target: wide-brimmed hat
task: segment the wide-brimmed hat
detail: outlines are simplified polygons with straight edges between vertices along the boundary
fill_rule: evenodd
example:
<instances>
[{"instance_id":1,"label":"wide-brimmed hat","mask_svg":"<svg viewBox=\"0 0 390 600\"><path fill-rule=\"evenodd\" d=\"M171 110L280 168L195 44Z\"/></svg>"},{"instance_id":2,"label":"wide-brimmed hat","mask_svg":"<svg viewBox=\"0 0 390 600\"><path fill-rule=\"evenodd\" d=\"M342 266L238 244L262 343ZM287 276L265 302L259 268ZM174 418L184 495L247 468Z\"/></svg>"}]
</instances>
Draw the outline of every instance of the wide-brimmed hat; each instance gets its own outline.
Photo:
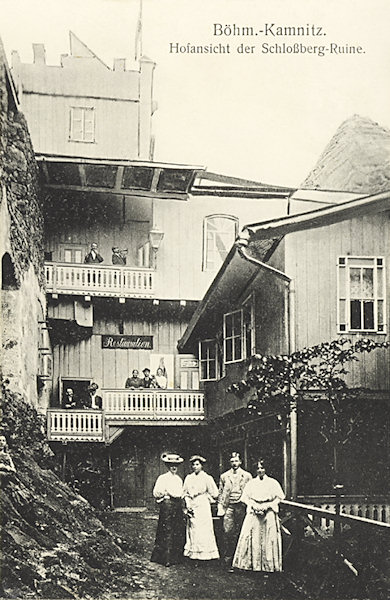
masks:
<instances>
[{"instance_id":1,"label":"wide-brimmed hat","mask_svg":"<svg viewBox=\"0 0 390 600\"><path fill-rule=\"evenodd\" d=\"M203 456L199 455L194 455L190 457L189 462L191 462L191 463L198 460L199 461L205 464L206 460Z\"/></svg>"},{"instance_id":2,"label":"wide-brimmed hat","mask_svg":"<svg viewBox=\"0 0 390 600\"><path fill-rule=\"evenodd\" d=\"M164 453L161 455L161 459L164 463L169 464L179 464L183 462L184 460L179 454L171 453Z\"/></svg>"}]
</instances>

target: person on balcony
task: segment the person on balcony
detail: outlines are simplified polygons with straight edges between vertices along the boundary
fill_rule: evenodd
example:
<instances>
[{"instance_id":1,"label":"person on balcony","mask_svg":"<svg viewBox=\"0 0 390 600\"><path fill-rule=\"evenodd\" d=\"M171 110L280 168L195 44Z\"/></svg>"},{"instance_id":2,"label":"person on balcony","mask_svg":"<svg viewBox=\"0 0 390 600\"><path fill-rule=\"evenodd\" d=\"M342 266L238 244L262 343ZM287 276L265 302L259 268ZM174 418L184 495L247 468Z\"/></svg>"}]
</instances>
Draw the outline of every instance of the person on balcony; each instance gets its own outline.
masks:
<instances>
[{"instance_id":1,"label":"person on balcony","mask_svg":"<svg viewBox=\"0 0 390 600\"><path fill-rule=\"evenodd\" d=\"M212 477L203 471L203 465L207 460L199 455L194 455L189 459L194 473L187 475L184 481L183 494L185 505L185 513L187 518L186 533L186 542L184 548L184 556L197 561L203 561L219 558L219 552L217 547L212 518L211 505L218 496L218 489Z\"/></svg>"},{"instance_id":2,"label":"person on balcony","mask_svg":"<svg viewBox=\"0 0 390 600\"><path fill-rule=\"evenodd\" d=\"M177 454L169 453L164 453L161 458L168 470L167 473L160 475L157 479L153 491L153 495L159 505L159 518L157 528L154 548L152 553L151 560L168 567L173 564L181 562L183 555L183 550L185 538L185 525L182 507L182 500L183 482L181 478L177 473L178 465L182 463L184 459Z\"/></svg>"},{"instance_id":3,"label":"person on balcony","mask_svg":"<svg viewBox=\"0 0 390 600\"><path fill-rule=\"evenodd\" d=\"M126 250L128 249L122 250L120 250L119 247L114 246L116 247L112 247L112 264L114 265L118 265L125 266L126 264L127 259L126 255L128 251Z\"/></svg>"},{"instance_id":4,"label":"person on balcony","mask_svg":"<svg viewBox=\"0 0 390 600\"><path fill-rule=\"evenodd\" d=\"M158 367L156 374L155 379L156 384L159 389L167 389L167 378L162 368Z\"/></svg>"},{"instance_id":5,"label":"person on balcony","mask_svg":"<svg viewBox=\"0 0 390 600\"><path fill-rule=\"evenodd\" d=\"M278 514L279 504L285 497L284 493L278 481L266 475L264 459L259 459L257 463L257 476L246 484L241 499L247 505L247 510L232 563L233 568L256 571L273 572L282 570L282 548L281 531Z\"/></svg>"},{"instance_id":6,"label":"person on balcony","mask_svg":"<svg viewBox=\"0 0 390 600\"><path fill-rule=\"evenodd\" d=\"M67 409L75 409L77 408L77 404L76 399L74 396L74 392L72 388L67 388L65 393L64 404L64 408Z\"/></svg>"},{"instance_id":7,"label":"person on balcony","mask_svg":"<svg viewBox=\"0 0 390 600\"><path fill-rule=\"evenodd\" d=\"M97 390L99 386L96 383L92 382L88 387L87 389L88 393L88 397L84 407L85 408L97 410L102 410L102 397L98 395L97 394Z\"/></svg>"},{"instance_id":8,"label":"person on balcony","mask_svg":"<svg viewBox=\"0 0 390 600\"><path fill-rule=\"evenodd\" d=\"M144 376L142 380L142 384L141 387L146 389L151 388L156 388L157 386L155 377L151 374L151 372L149 368L144 368L142 372Z\"/></svg>"},{"instance_id":9,"label":"person on balcony","mask_svg":"<svg viewBox=\"0 0 390 600\"><path fill-rule=\"evenodd\" d=\"M135 369L132 372L132 376L127 378L126 382L125 383L125 387L131 389L138 389L143 387L143 379L139 377L139 371Z\"/></svg>"},{"instance_id":10,"label":"person on balcony","mask_svg":"<svg viewBox=\"0 0 390 600\"><path fill-rule=\"evenodd\" d=\"M98 252L98 246L96 243L92 243L90 252L85 256L84 263L87 264L93 264L102 263L104 259L103 258Z\"/></svg>"},{"instance_id":11,"label":"person on balcony","mask_svg":"<svg viewBox=\"0 0 390 600\"><path fill-rule=\"evenodd\" d=\"M246 506L242 501L242 495L245 485L252 479L252 475L241 468L241 458L239 452L231 452L230 461L231 468L227 471L221 474L219 486L218 505L217 515L223 517L224 545L224 560L229 569L231 569L231 563L246 512Z\"/></svg>"}]
</instances>

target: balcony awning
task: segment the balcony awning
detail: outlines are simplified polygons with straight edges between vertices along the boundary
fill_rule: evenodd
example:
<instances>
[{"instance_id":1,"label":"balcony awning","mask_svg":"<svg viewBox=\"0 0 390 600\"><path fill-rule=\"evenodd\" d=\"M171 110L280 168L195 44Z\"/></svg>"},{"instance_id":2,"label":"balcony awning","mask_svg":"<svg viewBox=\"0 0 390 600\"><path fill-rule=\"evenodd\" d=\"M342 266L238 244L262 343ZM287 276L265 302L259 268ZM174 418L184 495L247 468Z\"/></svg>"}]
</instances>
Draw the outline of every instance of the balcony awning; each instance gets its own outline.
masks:
<instances>
[{"instance_id":1,"label":"balcony awning","mask_svg":"<svg viewBox=\"0 0 390 600\"><path fill-rule=\"evenodd\" d=\"M37 154L36 157L39 167L42 184L47 189L77 191L85 193L94 192L109 194L153 197L185 200L195 178L204 167L140 161L101 159L91 159L63 156Z\"/></svg>"}]
</instances>

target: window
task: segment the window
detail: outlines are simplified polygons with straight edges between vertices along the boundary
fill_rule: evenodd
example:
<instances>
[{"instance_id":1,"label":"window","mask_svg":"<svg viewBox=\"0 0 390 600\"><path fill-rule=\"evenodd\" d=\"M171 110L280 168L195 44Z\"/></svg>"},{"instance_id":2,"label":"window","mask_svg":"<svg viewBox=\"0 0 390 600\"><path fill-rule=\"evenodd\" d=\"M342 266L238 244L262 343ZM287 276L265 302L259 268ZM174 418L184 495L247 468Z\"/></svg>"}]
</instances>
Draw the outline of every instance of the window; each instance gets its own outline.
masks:
<instances>
[{"instance_id":1,"label":"window","mask_svg":"<svg viewBox=\"0 0 390 600\"><path fill-rule=\"evenodd\" d=\"M203 258L203 271L216 270L222 263L226 257L237 236L238 228L238 221L234 216L214 215L205 218L204 223Z\"/></svg>"},{"instance_id":2,"label":"window","mask_svg":"<svg viewBox=\"0 0 390 600\"><path fill-rule=\"evenodd\" d=\"M73 141L93 143L95 140L95 116L93 108L79 107L70 107L70 140Z\"/></svg>"},{"instance_id":3,"label":"window","mask_svg":"<svg viewBox=\"0 0 390 600\"><path fill-rule=\"evenodd\" d=\"M204 381L211 380L216 380L218 372L217 353L217 348L216 341L212 339L207 339L199 342L199 358L200 376L200 380Z\"/></svg>"},{"instance_id":4,"label":"window","mask_svg":"<svg viewBox=\"0 0 390 600\"><path fill-rule=\"evenodd\" d=\"M239 361L244 358L243 331L243 310L238 310L224 315L224 362L229 363Z\"/></svg>"},{"instance_id":5,"label":"window","mask_svg":"<svg viewBox=\"0 0 390 600\"><path fill-rule=\"evenodd\" d=\"M338 332L366 331L385 332L385 274L384 259L380 258L344 256L338 258Z\"/></svg>"}]
</instances>

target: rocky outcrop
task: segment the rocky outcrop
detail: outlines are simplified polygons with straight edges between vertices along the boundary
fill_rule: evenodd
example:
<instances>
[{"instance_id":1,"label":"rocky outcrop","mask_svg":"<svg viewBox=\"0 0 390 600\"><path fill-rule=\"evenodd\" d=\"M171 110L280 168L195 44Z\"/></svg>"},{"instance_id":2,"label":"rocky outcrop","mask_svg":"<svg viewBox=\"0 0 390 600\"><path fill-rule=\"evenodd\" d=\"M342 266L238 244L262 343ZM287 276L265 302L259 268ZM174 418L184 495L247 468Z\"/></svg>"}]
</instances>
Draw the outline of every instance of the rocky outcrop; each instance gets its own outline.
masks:
<instances>
[{"instance_id":1,"label":"rocky outcrop","mask_svg":"<svg viewBox=\"0 0 390 600\"><path fill-rule=\"evenodd\" d=\"M3 387L1 410L3 433L8 441L9 451L17 471L1 475L2 492L0 498L0 507L2 518L1 562L2 584L0 596L10 598L100 598L129 597L141 587L137 581L137 574L142 568L134 557L127 553L127 543L105 529L94 510L83 497L73 492L57 475L51 468L52 453L46 442L42 419L33 407L16 394Z\"/></svg>"},{"instance_id":2,"label":"rocky outcrop","mask_svg":"<svg viewBox=\"0 0 390 600\"><path fill-rule=\"evenodd\" d=\"M301 188L312 189L336 190L370 194L377 193L390 189L390 130L381 126L369 119L355 115L342 123L320 157L316 165L303 183Z\"/></svg>"},{"instance_id":3,"label":"rocky outcrop","mask_svg":"<svg viewBox=\"0 0 390 600\"><path fill-rule=\"evenodd\" d=\"M43 221L41 200L39 194L38 170L30 137L25 118L13 102L10 87L10 79L6 66L6 61L3 48L0 41L0 176L1 184L6 190L8 209L11 218L10 235L11 256L15 269L16 277L19 281L23 274L32 264L39 280L43 284Z\"/></svg>"}]
</instances>

